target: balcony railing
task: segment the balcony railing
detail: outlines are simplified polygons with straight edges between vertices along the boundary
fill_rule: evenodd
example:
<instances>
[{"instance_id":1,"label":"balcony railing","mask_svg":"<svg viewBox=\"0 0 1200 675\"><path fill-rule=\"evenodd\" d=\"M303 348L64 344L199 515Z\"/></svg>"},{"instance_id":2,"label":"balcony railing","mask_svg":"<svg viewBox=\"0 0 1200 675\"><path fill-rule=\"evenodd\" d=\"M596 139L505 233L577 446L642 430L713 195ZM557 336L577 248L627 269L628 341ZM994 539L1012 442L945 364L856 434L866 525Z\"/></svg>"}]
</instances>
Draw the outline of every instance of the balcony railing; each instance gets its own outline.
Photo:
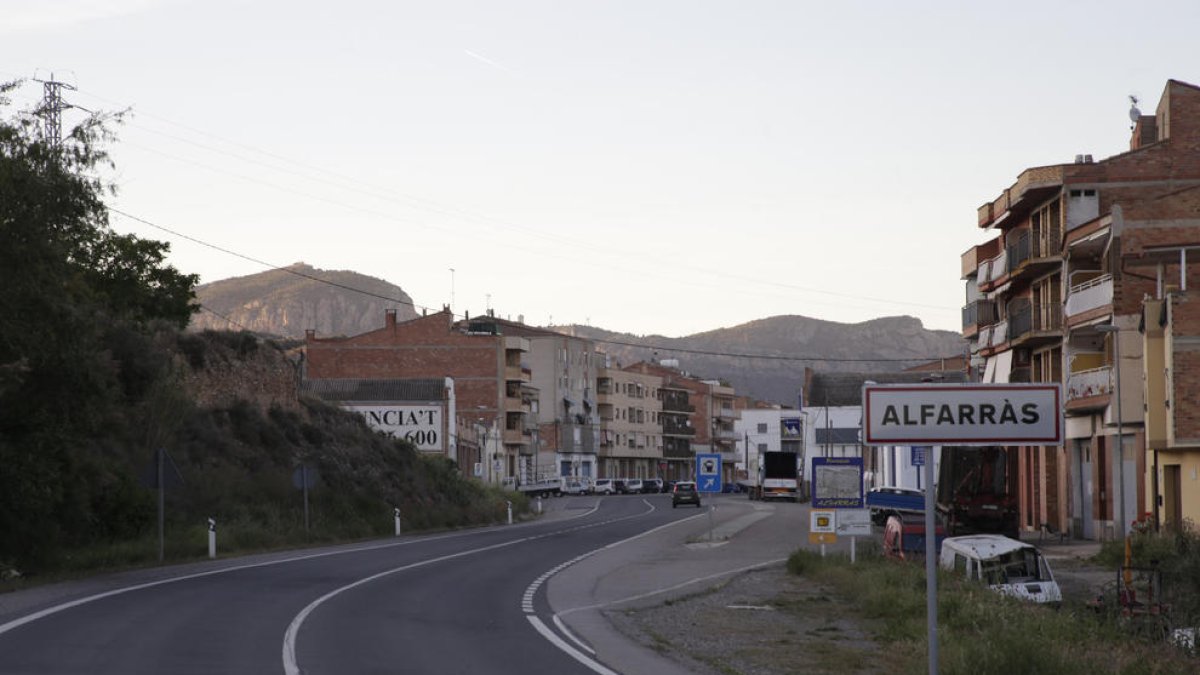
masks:
<instances>
[{"instance_id":1,"label":"balcony railing","mask_svg":"<svg viewBox=\"0 0 1200 675\"><path fill-rule=\"evenodd\" d=\"M1041 332L1056 331L1061 328L1061 320L1057 305L1047 304L1030 305L1009 317L1009 339L1014 340L1032 332Z\"/></svg>"},{"instance_id":2,"label":"balcony railing","mask_svg":"<svg viewBox=\"0 0 1200 675\"><path fill-rule=\"evenodd\" d=\"M1113 304L1113 283L1111 275L1104 274L1081 284L1071 286L1069 295L1066 300L1065 313L1068 317L1075 316L1089 310Z\"/></svg>"},{"instance_id":3,"label":"balcony railing","mask_svg":"<svg viewBox=\"0 0 1200 675\"><path fill-rule=\"evenodd\" d=\"M1067 399L1071 400L1112 393L1112 367L1105 366L1103 367L1070 373L1067 382Z\"/></svg>"},{"instance_id":4,"label":"balcony railing","mask_svg":"<svg viewBox=\"0 0 1200 675\"><path fill-rule=\"evenodd\" d=\"M980 283L986 282L995 282L1004 276L1008 272L1007 251L1001 251L1000 254L986 263L987 271L986 280L982 272L984 268L981 266L981 272L978 278Z\"/></svg>"},{"instance_id":5,"label":"balcony railing","mask_svg":"<svg viewBox=\"0 0 1200 675\"><path fill-rule=\"evenodd\" d=\"M691 436L695 434L695 430L690 426L670 421L671 420L664 420L662 428L664 434L677 435L684 435Z\"/></svg>"},{"instance_id":6,"label":"balcony railing","mask_svg":"<svg viewBox=\"0 0 1200 675\"><path fill-rule=\"evenodd\" d=\"M1020 235L1015 243L1009 244L1006 248L1006 253L1008 264L1010 269L1016 269L1023 263L1030 259L1031 255L1030 236L1028 232L1025 232Z\"/></svg>"},{"instance_id":7,"label":"balcony railing","mask_svg":"<svg viewBox=\"0 0 1200 675\"><path fill-rule=\"evenodd\" d=\"M994 302L991 300L981 299L973 302L967 305L962 308L962 318L964 331L967 327L975 326L982 327L994 324L996 319L995 314Z\"/></svg>"},{"instance_id":8,"label":"balcony railing","mask_svg":"<svg viewBox=\"0 0 1200 675\"><path fill-rule=\"evenodd\" d=\"M997 323L991 329L989 343L984 346L991 347L996 347L1001 345L1008 341L1008 321L1004 320Z\"/></svg>"}]
</instances>

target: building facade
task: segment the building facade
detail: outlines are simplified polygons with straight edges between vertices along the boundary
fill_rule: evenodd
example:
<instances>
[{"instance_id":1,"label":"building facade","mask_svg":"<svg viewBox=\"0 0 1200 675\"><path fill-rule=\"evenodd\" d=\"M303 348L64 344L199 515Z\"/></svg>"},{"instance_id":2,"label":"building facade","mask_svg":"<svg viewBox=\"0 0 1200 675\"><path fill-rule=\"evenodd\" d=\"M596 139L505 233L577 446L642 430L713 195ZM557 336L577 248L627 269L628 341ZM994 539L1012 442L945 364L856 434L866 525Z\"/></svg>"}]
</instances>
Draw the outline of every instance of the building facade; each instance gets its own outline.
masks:
<instances>
[{"instance_id":1,"label":"building facade","mask_svg":"<svg viewBox=\"0 0 1200 675\"><path fill-rule=\"evenodd\" d=\"M428 378L453 380L457 416L486 429L483 440L482 479L499 484L502 478L518 476L518 466L527 465L532 454L532 425L527 423L536 394L532 388L530 371L524 364L530 349L529 340L518 336L503 335L488 325L456 324L448 308L441 312L398 323L394 309L385 313L383 328L356 336L325 338L316 336L314 331L307 331L305 345L304 379L308 381L338 379L398 380ZM473 467L459 467L473 474Z\"/></svg>"},{"instance_id":2,"label":"building facade","mask_svg":"<svg viewBox=\"0 0 1200 675\"><path fill-rule=\"evenodd\" d=\"M1149 503L1142 478L1146 469L1142 390L1139 379L1143 342L1138 334L1143 298L1154 293L1154 280L1127 268L1120 220L1123 206L1153 200L1200 183L1200 87L1169 80L1154 115L1131 111L1134 126L1129 151L1097 162L1089 155L1078 155L1073 162L1026 169L1012 185L977 211L977 226L996 235L962 255L967 304L963 309L963 336L971 341L973 362L984 382L1061 382L1064 388L1066 441L1064 447L1017 446L1021 529L1066 531L1083 538L1120 538Z\"/></svg>"},{"instance_id":3,"label":"building facade","mask_svg":"<svg viewBox=\"0 0 1200 675\"><path fill-rule=\"evenodd\" d=\"M655 375L607 367L599 369L596 392L601 426L599 450L600 460L599 478L640 478L663 477L666 468L663 462L662 400L658 397L662 379Z\"/></svg>"}]
</instances>

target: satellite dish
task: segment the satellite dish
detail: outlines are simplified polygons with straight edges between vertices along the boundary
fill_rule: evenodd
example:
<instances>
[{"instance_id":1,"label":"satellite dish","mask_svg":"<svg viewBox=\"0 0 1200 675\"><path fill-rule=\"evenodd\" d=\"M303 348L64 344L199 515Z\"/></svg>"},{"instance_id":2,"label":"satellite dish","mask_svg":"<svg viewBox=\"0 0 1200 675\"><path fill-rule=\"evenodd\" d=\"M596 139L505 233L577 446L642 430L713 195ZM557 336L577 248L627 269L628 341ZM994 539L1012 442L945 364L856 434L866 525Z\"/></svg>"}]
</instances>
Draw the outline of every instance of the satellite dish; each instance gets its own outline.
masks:
<instances>
[{"instance_id":1,"label":"satellite dish","mask_svg":"<svg viewBox=\"0 0 1200 675\"><path fill-rule=\"evenodd\" d=\"M1137 108L1138 98L1130 94L1129 98L1131 102L1131 107L1129 111L1129 117L1131 121L1136 124L1141 116L1141 111Z\"/></svg>"}]
</instances>

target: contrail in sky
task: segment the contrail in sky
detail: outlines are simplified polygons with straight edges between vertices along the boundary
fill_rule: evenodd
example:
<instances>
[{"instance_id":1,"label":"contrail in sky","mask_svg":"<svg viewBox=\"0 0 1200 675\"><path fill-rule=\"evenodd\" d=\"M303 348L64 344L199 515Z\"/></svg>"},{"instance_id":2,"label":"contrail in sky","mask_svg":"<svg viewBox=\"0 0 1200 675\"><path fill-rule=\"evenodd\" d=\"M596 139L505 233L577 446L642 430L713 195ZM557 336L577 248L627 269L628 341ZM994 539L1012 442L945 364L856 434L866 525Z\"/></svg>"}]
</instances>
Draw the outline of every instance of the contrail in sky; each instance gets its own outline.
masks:
<instances>
[{"instance_id":1,"label":"contrail in sky","mask_svg":"<svg viewBox=\"0 0 1200 675\"><path fill-rule=\"evenodd\" d=\"M513 75L519 74L507 67L495 61L470 50L464 49L464 53L470 57L491 66Z\"/></svg>"}]
</instances>

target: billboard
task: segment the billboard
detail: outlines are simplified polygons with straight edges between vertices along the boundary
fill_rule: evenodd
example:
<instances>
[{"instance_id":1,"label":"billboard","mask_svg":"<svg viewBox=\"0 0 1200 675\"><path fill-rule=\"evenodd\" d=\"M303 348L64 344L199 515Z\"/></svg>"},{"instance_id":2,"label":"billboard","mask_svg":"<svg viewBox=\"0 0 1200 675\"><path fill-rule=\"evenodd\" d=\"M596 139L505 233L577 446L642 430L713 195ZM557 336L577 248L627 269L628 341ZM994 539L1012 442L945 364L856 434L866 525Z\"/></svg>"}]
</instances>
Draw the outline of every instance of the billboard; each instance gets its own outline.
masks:
<instances>
[{"instance_id":1,"label":"billboard","mask_svg":"<svg viewBox=\"0 0 1200 675\"><path fill-rule=\"evenodd\" d=\"M420 450L430 452L445 452L445 443L443 425L443 409L441 405L348 405L343 408L361 414L369 426L397 438L409 441Z\"/></svg>"}]
</instances>

